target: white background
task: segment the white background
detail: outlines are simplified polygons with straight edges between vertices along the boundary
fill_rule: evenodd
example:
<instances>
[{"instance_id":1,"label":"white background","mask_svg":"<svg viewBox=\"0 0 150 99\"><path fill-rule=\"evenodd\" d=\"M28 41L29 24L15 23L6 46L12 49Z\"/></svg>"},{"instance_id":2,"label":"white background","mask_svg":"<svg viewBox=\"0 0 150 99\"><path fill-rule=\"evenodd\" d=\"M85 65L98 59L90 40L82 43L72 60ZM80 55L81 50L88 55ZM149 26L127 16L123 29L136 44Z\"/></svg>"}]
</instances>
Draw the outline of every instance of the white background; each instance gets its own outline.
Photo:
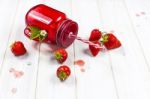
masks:
<instances>
[{"instance_id":1,"label":"white background","mask_svg":"<svg viewBox=\"0 0 150 99\"><path fill-rule=\"evenodd\" d=\"M150 41L150 0L44 0L0 0L0 99L150 99L150 49L149 45ZM79 26L79 31L78 36L88 39L89 36L92 29L99 28L100 30L109 32L112 31L120 40L122 44L122 47L117 49L106 52L102 52L95 58L88 54L87 53L88 45L82 43L76 40L70 47L66 49L69 53L69 57L64 64L70 66L72 73L70 77L64 82L60 82L56 75L56 70L60 65L53 58L53 54L50 47L44 43L40 45L26 38L23 33L25 26L24 18L27 11L33 6L40 3L43 3L54 8L66 13L68 17L78 22ZM10 50L10 45L16 40L21 40L25 45L28 51L28 55L20 57L14 57ZM80 71L81 67L74 65L74 61L80 59L85 60L85 67L84 65L85 72ZM24 73L23 77L17 78L14 77L13 73L9 73L11 68L13 68Z\"/></svg>"}]
</instances>

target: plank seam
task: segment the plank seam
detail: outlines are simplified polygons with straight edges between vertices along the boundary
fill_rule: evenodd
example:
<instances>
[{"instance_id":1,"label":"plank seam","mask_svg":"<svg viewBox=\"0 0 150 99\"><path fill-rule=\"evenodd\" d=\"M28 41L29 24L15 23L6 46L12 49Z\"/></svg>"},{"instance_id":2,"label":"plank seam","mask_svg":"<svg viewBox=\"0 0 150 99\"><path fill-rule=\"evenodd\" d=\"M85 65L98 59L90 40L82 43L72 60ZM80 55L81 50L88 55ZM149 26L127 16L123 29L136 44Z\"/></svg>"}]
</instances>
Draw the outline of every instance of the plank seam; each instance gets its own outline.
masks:
<instances>
[{"instance_id":1,"label":"plank seam","mask_svg":"<svg viewBox=\"0 0 150 99\"><path fill-rule=\"evenodd\" d=\"M111 60L112 62L109 51L108 54L107 54L109 58L108 57L109 64L110 62L110 67L112 75L113 80L116 93L116 95L117 99L121 99L119 98L119 94L116 81L114 72L112 63ZM101 12L101 9L99 4L100 4L99 0L95 0L97 1L97 5L99 12L98 10L99 14L99 18L101 18L103 20L102 16L100 12ZM101 23L103 27L104 25L104 24L102 20Z\"/></svg>"},{"instance_id":2,"label":"plank seam","mask_svg":"<svg viewBox=\"0 0 150 99\"><path fill-rule=\"evenodd\" d=\"M12 19L11 22L12 20L11 25L10 32L8 36L7 42L6 45L7 43L6 47L3 57L0 69L0 76L1 76L4 63L4 62L6 58L6 53L8 49L9 41L10 43L10 38L13 33L12 31L13 31L16 17L17 15L18 9L20 4L18 0L17 0L16 9L15 7L15 12L14 13L16 14L14 14Z\"/></svg>"},{"instance_id":3,"label":"plank seam","mask_svg":"<svg viewBox=\"0 0 150 99\"><path fill-rule=\"evenodd\" d=\"M37 66L36 77L35 90L35 99L37 99L37 90L38 80L39 70L40 58L40 53L41 55L40 51L41 47L40 49L41 45L41 42L39 45L38 51L39 51L38 55L39 53L38 58L38 62Z\"/></svg>"},{"instance_id":4,"label":"plank seam","mask_svg":"<svg viewBox=\"0 0 150 99\"><path fill-rule=\"evenodd\" d=\"M137 40L138 44L140 47L140 49L144 59L149 72L150 72L150 64L149 64L147 59L145 55L145 53L140 40L135 29L134 24L130 15L129 12L127 5L125 1L126 0L122 0L124 6L127 12L127 14L129 18L131 25L132 30Z\"/></svg>"},{"instance_id":5,"label":"plank seam","mask_svg":"<svg viewBox=\"0 0 150 99\"><path fill-rule=\"evenodd\" d=\"M76 72L75 63L72 65L74 66L73 70L74 68L74 72L75 78L74 76L75 84L75 99L78 99L77 88L77 79ZM73 52L74 56L73 54L74 60L73 61L77 60L76 59L75 45L75 42L73 42ZM72 0L70 0L71 12L71 16L73 16L73 11Z\"/></svg>"}]
</instances>

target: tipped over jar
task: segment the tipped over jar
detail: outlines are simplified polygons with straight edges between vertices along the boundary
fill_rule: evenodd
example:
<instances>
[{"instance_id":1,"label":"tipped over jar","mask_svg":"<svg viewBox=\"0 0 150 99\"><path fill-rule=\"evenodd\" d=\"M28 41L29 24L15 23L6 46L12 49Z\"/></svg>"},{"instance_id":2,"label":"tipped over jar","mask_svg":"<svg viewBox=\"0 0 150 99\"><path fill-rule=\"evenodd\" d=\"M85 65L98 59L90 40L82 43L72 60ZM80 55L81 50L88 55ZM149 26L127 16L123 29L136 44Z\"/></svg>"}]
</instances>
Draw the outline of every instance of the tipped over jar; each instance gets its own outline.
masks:
<instances>
[{"instance_id":1,"label":"tipped over jar","mask_svg":"<svg viewBox=\"0 0 150 99\"><path fill-rule=\"evenodd\" d=\"M66 17L65 13L59 11L47 6L43 4L39 4L31 8L27 13L25 19L26 24L26 28L24 34L29 38L33 37L32 38L33 40L38 41L43 40L43 42L52 43L57 45L57 46L65 48L71 45L74 41L76 36L77 36L78 30L78 24L74 21ZM68 36L71 34L75 36L72 37ZM30 30L27 33L26 29Z\"/></svg>"}]
</instances>

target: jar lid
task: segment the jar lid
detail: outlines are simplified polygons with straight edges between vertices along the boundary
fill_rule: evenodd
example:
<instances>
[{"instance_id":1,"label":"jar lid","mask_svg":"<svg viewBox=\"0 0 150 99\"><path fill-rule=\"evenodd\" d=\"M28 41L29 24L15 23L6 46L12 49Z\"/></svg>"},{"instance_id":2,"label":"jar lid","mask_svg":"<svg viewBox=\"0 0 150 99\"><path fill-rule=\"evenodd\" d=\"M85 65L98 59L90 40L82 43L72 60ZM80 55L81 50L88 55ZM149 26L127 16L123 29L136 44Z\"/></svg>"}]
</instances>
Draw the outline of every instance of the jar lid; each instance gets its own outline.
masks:
<instances>
[{"instance_id":1,"label":"jar lid","mask_svg":"<svg viewBox=\"0 0 150 99\"><path fill-rule=\"evenodd\" d=\"M78 24L75 22L71 20L67 20L69 19L63 21L63 22L59 28L57 32L56 38L56 42L58 46L66 48L67 47L71 45L74 41L76 36L77 36L78 30ZM70 34L75 35L71 37L70 38Z\"/></svg>"}]
</instances>

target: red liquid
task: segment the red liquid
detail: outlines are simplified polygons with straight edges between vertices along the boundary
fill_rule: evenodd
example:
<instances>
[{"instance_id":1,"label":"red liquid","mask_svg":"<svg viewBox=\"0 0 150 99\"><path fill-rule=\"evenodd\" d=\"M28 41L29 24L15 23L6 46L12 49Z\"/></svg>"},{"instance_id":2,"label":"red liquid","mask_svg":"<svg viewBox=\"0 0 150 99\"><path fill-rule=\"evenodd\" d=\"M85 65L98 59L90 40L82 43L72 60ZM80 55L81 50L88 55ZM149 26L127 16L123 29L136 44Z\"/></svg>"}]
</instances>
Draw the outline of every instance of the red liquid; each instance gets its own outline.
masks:
<instances>
[{"instance_id":1,"label":"red liquid","mask_svg":"<svg viewBox=\"0 0 150 99\"><path fill-rule=\"evenodd\" d=\"M78 30L78 26L77 23L67 18L65 14L61 12L47 6L42 4L40 4L30 9L26 15L26 25L29 26L35 26L41 29L42 30L46 30L48 34L48 36L45 41L47 42L51 42L56 44L61 47L67 47L72 44L75 39L75 37L69 37L69 34L72 33L73 35L77 35ZM30 37L30 34L25 32L25 35L28 37Z\"/></svg>"}]
</instances>

